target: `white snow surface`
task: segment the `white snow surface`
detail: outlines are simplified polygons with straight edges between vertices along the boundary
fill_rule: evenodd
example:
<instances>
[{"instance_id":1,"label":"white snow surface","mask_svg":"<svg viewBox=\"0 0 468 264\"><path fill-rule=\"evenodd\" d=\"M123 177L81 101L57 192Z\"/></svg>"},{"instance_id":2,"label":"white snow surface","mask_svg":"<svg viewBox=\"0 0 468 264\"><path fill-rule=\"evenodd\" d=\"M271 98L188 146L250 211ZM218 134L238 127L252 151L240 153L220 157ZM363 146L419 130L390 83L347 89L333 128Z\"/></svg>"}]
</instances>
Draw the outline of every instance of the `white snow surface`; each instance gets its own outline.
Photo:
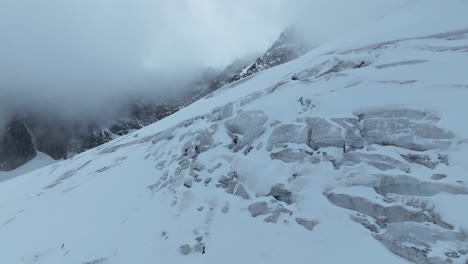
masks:
<instances>
[{"instance_id":1,"label":"white snow surface","mask_svg":"<svg viewBox=\"0 0 468 264\"><path fill-rule=\"evenodd\" d=\"M466 103L468 99L468 1L412 1L399 12L383 18L365 29L358 29L341 40L315 49L300 58L224 87L176 113L150 126L69 159L0 183L0 263L45 263L49 264L84 263L332 263L468 263L468 129ZM404 114L402 120L437 128L445 133L423 139L410 138L427 149L414 150L412 146L370 142L364 131L366 120L395 121L379 114L372 120L372 113ZM331 119L338 118L354 119L364 145L353 149L345 142L346 154L326 132L317 142L331 140L331 144L315 149L291 132L283 132L282 142L275 134L279 126L290 125L305 128L313 116L329 122L346 138L344 127ZM405 160L402 155L426 155L436 166L431 168ZM291 193L292 203L269 191L279 183ZM253 218L251 206L265 201L266 209ZM187 244L191 252L186 255L178 248ZM423 118L411 116L407 111L425 114ZM401 134L387 135L390 142ZM388 131L404 129L395 124ZM288 152L285 158L272 158L279 155ZM446 176L436 180L434 174Z\"/></svg>"},{"instance_id":2,"label":"white snow surface","mask_svg":"<svg viewBox=\"0 0 468 264\"><path fill-rule=\"evenodd\" d=\"M40 152L38 152L36 157L22 166L14 170L10 171L0 171L0 182L2 182L19 176L33 171L55 163L57 162L56 160L44 153Z\"/></svg>"}]
</instances>

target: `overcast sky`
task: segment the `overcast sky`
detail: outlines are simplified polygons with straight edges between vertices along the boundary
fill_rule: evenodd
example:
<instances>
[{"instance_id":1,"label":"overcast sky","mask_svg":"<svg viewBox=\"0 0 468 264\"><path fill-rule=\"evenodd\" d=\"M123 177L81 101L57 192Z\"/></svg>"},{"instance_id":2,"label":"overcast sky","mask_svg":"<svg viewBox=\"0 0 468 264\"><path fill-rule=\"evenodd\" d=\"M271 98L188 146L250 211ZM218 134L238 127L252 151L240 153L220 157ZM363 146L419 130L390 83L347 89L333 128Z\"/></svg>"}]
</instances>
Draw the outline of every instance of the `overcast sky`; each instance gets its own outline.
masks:
<instances>
[{"instance_id":1,"label":"overcast sky","mask_svg":"<svg viewBox=\"0 0 468 264\"><path fill-rule=\"evenodd\" d=\"M0 116L8 115L5 107L17 111L17 106L41 105L44 109L53 104L65 111L75 112L84 110L96 111L97 107L113 103L111 95L119 96L129 92L162 90L166 87L172 89L191 78L205 66L221 67L242 56L266 50L286 26L295 23L300 23L306 35L317 44L324 42L380 16L410 0L235 0L0 0Z\"/></svg>"}]
</instances>

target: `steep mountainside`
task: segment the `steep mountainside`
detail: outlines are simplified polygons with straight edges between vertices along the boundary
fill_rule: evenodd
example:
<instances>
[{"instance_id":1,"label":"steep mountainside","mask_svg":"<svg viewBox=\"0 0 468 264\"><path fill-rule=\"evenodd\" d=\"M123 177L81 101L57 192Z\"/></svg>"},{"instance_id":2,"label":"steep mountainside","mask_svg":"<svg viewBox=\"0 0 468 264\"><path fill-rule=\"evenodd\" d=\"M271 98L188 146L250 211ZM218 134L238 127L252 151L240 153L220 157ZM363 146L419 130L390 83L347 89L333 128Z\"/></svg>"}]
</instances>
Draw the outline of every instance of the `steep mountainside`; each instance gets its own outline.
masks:
<instances>
[{"instance_id":1,"label":"steep mountainside","mask_svg":"<svg viewBox=\"0 0 468 264\"><path fill-rule=\"evenodd\" d=\"M256 56L246 56L245 58L239 59L235 61L226 67L221 73L217 74L217 75L214 79L210 80L206 87L208 87L206 93L204 96L220 88L225 85L230 83L233 82L233 78L247 66L245 65L250 65L252 62L256 60Z\"/></svg>"},{"instance_id":2,"label":"steep mountainside","mask_svg":"<svg viewBox=\"0 0 468 264\"><path fill-rule=\"evenodd\" d=\"M284 31L269 49L261 56L256 59L254 63L238 71L230 80L231 83L250 76L260 71L286 63L299 57L311 50L314 46L306 41L294 28L289 28Z\"/></svg>"},{"instance_id":3,"label":"steep mountainside","mask_svg":"<svg viewBox=\"0 0 468 264\"><path fill-rule=\"evenodd\" d=\"M121 117L102 120L65 120L61 117L42 113L26 113L18 114L11 122L23 123L28 127L37 144L32 145L23 137L14 138L20 134L10 135L11 139L20 142L24 146L28 145L38 151L45 153L56 160L65 159L108 142L121 136L144 127L174 113L180 109L233 81L234 76L241 71L244 66L254 60L251 55L231 63L220 73L213 72L204 74L199 81L193 82L184 94L175 98L159 98L153 102L144 101L136 98L128 103L127 110ZM13 155L0 154L0 164L6 164L0 167L0 171L8 171L18 168L35 157L19 150ZM268 53L268 61L286 62L285 55L282 51L289 48L280 48L281 52L276 51ZM287 38L284 32L275 43L277 47L281 42L283 46L291 45L292 38Z\"/></svg>"},{"instance_id":4,"label":"steep mountainside","mask_svg":"<svg viewBox=\"0 0 468 264\"><path fill-rule=\"evenodd\" d=\"M28 161L36 157L37 153L36 148L35 141L34 137L29 129L25 123L20 121L15 120L7 124L4 131L0 139L0 171L5 171L12 170L22 165Z\"/></svg>"},{"instance_id":5,"label":"steep mountainside","mask_svg":"<svg viewBox=\"0 0 468 264\"><path fill-rule=\"evenodd\" d=\"M167 263L443 263L468 264L468 164L468 127L464 118L468 93L468 20L465 13L467 2L430 0L417 2L367 28L356 30L353 40L347 38L319 47L288 63L262 71L251 78L227 85L176 113L144 128L58 163L0 184L0 263L94 264Z\"/></svg>"}]
</instances>

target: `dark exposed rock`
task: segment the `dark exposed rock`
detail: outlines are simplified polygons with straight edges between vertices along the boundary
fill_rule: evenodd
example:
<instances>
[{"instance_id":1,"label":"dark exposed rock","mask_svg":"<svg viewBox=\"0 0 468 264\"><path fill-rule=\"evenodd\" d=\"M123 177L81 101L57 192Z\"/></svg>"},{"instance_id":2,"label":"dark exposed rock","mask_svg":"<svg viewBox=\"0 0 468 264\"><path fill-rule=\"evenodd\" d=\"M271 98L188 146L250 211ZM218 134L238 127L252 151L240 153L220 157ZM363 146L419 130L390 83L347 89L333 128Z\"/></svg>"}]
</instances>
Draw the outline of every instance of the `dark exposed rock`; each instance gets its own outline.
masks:
<instances>
[{"instance_id":1,"label":"dark exposed rock","mask_svg":"<svg viewBox=\"0 0 468 264\"><path fill-rule=\"evenodd\" d=\"M179 252L183 255L187 255L191 253L192 251L192 247L191 249L190 245L186 244L179 247Z\"/></svg>"},{"instance_id":2,"label":"dark exposed rock","mask_svg":"<svg viewBox=\"0 0 468 264\"><path fill-rule=\"evenodd\" d=\"M431 177L431 179L435 180L439 180L443 179L447 177L447 175L443 174L433 174Z\"/></svg>"},{"instance_id":3,"label":"dark exposed rock","mask_svg":"<svg viewBox=\"0 0 468 264\"><path fill-rule=\"evenodd\" d=\"M439 163L444 164L448 166L449 166L448 156L446 155L439 154L438 157Z\"/></svg>"},{"instance_id":4,"label":"dark exposed rock","mask_svg":"<svg viewBox=\"0 0 468 264\"><path fill-rule=\"evenodd\" d=\"M248 193L245 189L243 185L238 185L236 191L235 190L234 195L239 196L244 199L250 199L250 195Z\"/></svg>"},{"instance_id":5,"label":"dark exposed rock","mask_svg":"<svg viewBox=\"0 0 468 264\"><path fill-rule=\"evenodd\" d=\"M276 223L278 219L281 214L282 213L278 210L274 210L276 211L273 211L271 215L265 218L264 221L270 223Z\"/></svg>"},{"instance_id":6,"label":"dark exposed rock","mask_svg":"<svg viewBox=\"0 0 468 264\"><path fill-rule=\"evenodd\" d=\"M318 221L316 220L309 220L302 218L297 218L295 219L296 223L297 223L305 228L310 231L312 231L314 227L318 224Z\"/></svg>"},{"instance_id":7,"label":"dark exposed rock","mask_svg":"<svg viewBox=\"0 0 468 264\"><path fill-rule=\"evenodd\" d=\"M139 121L135 119L132 119L128 120L121 120L111 125L109 129L110 133L120 136L126 135L127 134L132 131L140 129L145 126L145 123Z\"/></svg>"},{"instance_id":8,"label":"dark exposed rock","mask_svg":"<svg viewBox=\"0 0 468 264\"><path fill-rule=\"evenodd\" d=\"M66 158L73 141L74 135L81 135L81 132L88 131L80 124L72 124L69 122L64 121L60 118L53 116L44 117L36 115L32 115L25 118L25 122L30 129L36 140L37 150L41 152L45 153L55 159L59 159Z\"/></svg>"},{"instance_id":9,"label":"dark exposed rock","mask_svg":"<svg viewBox=\"0 0 468 264\"><path fill-rule=\"evenodd\" d=\"M18 120L14 120L8 123L4 131L3 135L0 135L0 171L7 171L15 169L23 165L27 162L36 157L37 153L35 141L34 137L29 129L24 122Z\"/></svg>"},{"instance_id":10,"label":"dark exposed rock","mask_svg":"<svg viewBox=\"0 0 468 264\"><path fill-rule=\"evenodd\" d=\"M325 78L330 78L335 75L335 76L344 75L342 72L349 70L356 69L368 66L370 63L363 61L347 60L343 60L339 58L332 58L334 59L329 59L315 66L301 71L294 74L291 79L294 80L300 80L316 78L324 77Z\"/></svg>"},{"instance_id":11,"label":"dark exposed rock","mask_svg":"<svg viewBox=\"0 0 468 264\"><path fill-rule=\"evenodd\" d=\"M209 184L211 181L212 180L211 177L206 177L208 178L205 178L204 182L205 184Z\"/></svg>"},{"instance_id":12,"label":"dark exposed rock","mask_svg":"<svg viewBox=\"0 0 468 264\"><path fill-rule=\"evenodd\" d=\"M222 206L221 212L225 214L229 212L230 206L230 205L227 201L223 207Z\"/></svg>"},{"instance_id":13,"label":"dark exposed rock","mask_svg":"<svg viewBox=\"0 0 468 264\"><path fill-rule=\"evenodd\" d=\"M195 244L193 248L195 252L198 252L204 254L205 252L205 243L204 243L200 241L196 244Z\"/></svg>"},{"instance_id":14,"label":"dark exposed rock","mask_svg":"<svg viewBox=\"0 0 468 264\"><path fill-rule=\"evenodd\" d=\"M234 171L232 171L222 176L218 181L219 183L215 186L225 189L226 193L232 194L236 196L238 196L244 199L250 199L250 195L249 194L243 185L239 183L239 178L238 174Z\"/></svg>"},{"instance_id":15,"label":"dark exposed rock","mask_svg":"<svg viewBox=\"0 0 468 264\"><path fill-rule=\"evenodd\" d=\"M239 71L231 78L230 82L234 82L245 78L263 70L280 65L295 59L301 56L313 48L313 46L302 39L300 35L293 29L290 28L285 30L271 47L250 66Z\"/></svg>"},{"instance_id":16,"label":"dark exposed rock","mask_svg":"<svg viewBox=\"0 0 468 264\"><path fill-rule=\"evenodd\" d=\"M191 188L193 183L192 179L188 179L186 180L185 180L183 185L187 188Z\"/></svg>"},{"instance_id":17,"label":"dark exposed rock","mask_svg":"<svg viewBox=\"0 0 468 264\"><path fill-rule=\"evenodd\" d=\"M369 230L374 233L378 233L380 229L379 228L378 226L370 222L366 217L367 216L357 213L359 214L353 215L350 216L351 220L355 221L355 222L360 224L365 228Z\"/></svg>"},{"instance_id":18,"label":"dark exposed rock","mask_svg":"<svg viewBox=\"0 0 468 264\"><path fill-rule=\"evenodd\" d=\"M268 195L273 196L276 200L284 202L287 204L291 204L294 203L293 196L292 192L286 188L284 184L275 184L271 189Z\"/></svg>"},{"instance_id":19,"label":"dark exposed rock","mask_svg":"<svg viewBox=\"0 0 468 264\"><path fill-rule=\"evenodd\" d=\"M257 55L253 56L248 56L244 58L235 61L229 65L220 73L210 81L209 86L208 84L207 94L217 90L218 89L232 82L234 76L240 72L241 72L243 68L250 64L255 60Z\"/></svg>"},{"instance_id":20,"label":"dark exposed rock","mask_svg":"<svg viewBox=\"0 0 468 264\"><path fill-rule=\"evenodd\" d=\"M114 139L114 137L109 131L105 130L98 130L96 131L95 131L90 135L82 139L81 147L79 151L80 152L85 151L89 149L91 149L106 143Z\"/></svg>"},{"instance_id":21,"label":"dark exposed rock","mask_svg":"<svg viewBox=\"0 0 468 264\"><path fill-rule=\"evenodd\" d=\"M238 176L236 172L231 172L227 174L222 176L218 181L221 185L222 188L226 188L232 183L236 181L237 181Z\"/></svg>"},{"instance_id":22,"label":"dark exposed rock","mask_svg":"<svg viewBox=\"0 0 468 264\"><path fill-rule=\"evenodd\" d=\"M426 155L411 154L407 154L405 155L401 155L405 160L411 163L416 163L424 166L433 170L437 165L439 163L432 161L430 157Z\"/></svg>"},{"instance_id":23,"label":"dark exposed rock","mask_svg":"<svg viewBox=\"0 0 468 264\"><path fill-rule=\"evenodd\" d=\"M110 259L108 258L103 257L105 258L94 259L96 260L88 261L81 264L101 264L106 262Z\"/></svg>"}]
</instances>

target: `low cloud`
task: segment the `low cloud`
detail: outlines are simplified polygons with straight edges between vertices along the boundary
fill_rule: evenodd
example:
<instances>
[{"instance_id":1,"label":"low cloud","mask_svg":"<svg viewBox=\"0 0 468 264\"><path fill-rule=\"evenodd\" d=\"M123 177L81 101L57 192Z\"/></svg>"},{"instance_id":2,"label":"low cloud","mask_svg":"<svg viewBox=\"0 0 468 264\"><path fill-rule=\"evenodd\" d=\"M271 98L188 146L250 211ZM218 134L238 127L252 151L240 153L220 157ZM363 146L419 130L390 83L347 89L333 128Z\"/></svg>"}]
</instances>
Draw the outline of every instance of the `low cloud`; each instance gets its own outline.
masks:
<instances>
[{"instance_id":1,"label":"low cloud","mask_svg":"<svg viewBox=\"0 0 468 264\"><path fill-rule=\"evenodd\" d=\"M179 1L165 0L44 0L38 1L16 0L1 0L0 5L0 30L2 37L0 44L0 119L6 120L11 115L26 111L49 111L67 116L90 116L111 112L129 95L146 94L155 95L177 91L195 78L206 67L220 68L245 55L263 51L272 43L283 29L291 24L300 25L307 36L314 42L320 44L358 26L384 15L392 8L397 8L405 0L397 0L392 3L382 0L347 1L343 0L246 0L230 1L208 0L183 0Z\"/></svg>"}]
</instances>

